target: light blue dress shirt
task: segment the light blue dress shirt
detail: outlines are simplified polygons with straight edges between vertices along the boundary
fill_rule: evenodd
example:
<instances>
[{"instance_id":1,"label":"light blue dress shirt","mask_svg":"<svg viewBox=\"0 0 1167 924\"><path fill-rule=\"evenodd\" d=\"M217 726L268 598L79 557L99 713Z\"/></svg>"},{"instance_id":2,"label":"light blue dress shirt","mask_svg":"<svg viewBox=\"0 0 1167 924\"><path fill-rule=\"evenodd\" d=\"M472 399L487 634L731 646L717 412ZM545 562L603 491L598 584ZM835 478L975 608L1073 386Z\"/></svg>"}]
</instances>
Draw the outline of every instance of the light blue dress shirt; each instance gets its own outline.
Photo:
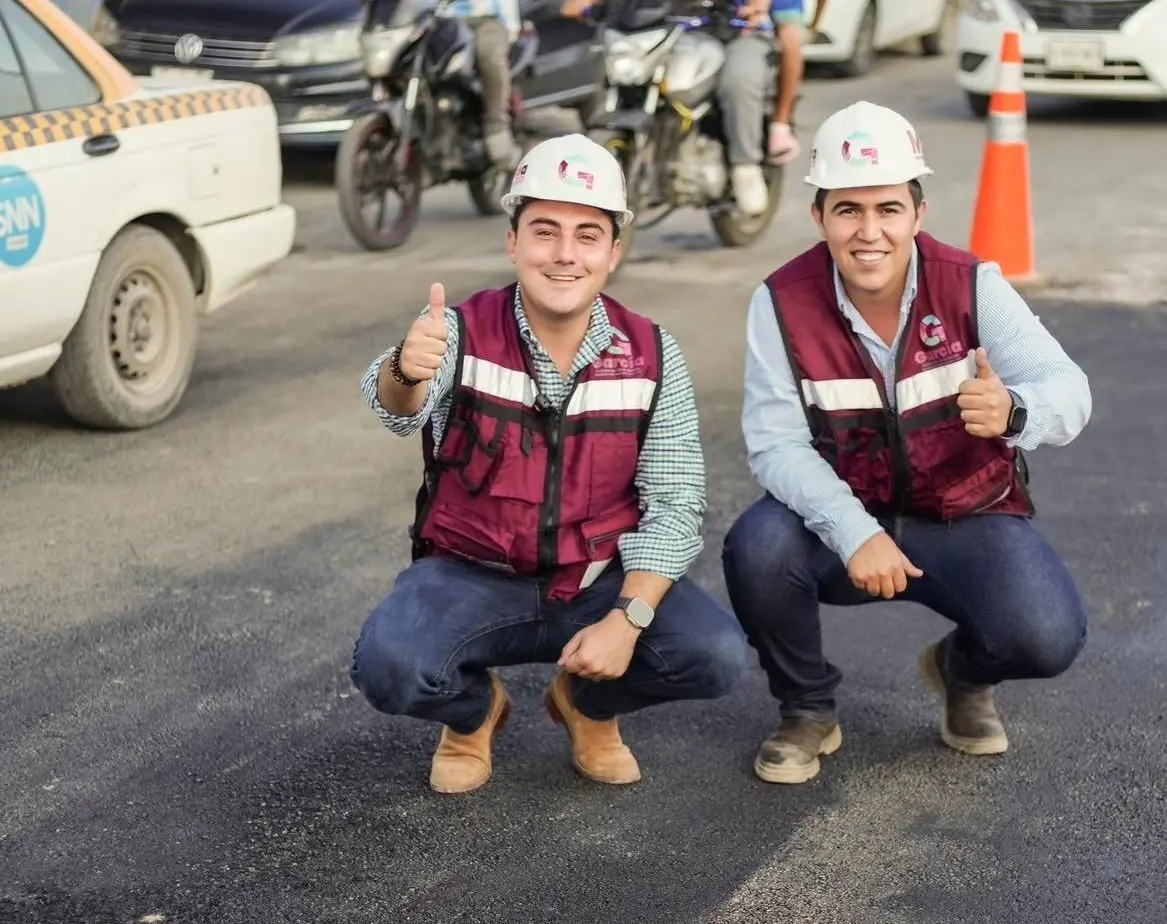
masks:
<instances>
[{"instance_id":1,"label":"light blue dress shirt","mask_svg":"<svg viewBox=\"0 0 1167 924\"><path fill-rule=\"evenodd\" d=\"M749 307L742 426L751 472L762 487L801 516L809 528L846 563L861 545L883 528L811 444L811 436L766 284L754 291ZM979 338L993 370L1027 410L1028 420L1023 432L1010 442L1027 451L1042 445L1066 445L1085 427L1092 410L1092 397L1087 377L1030 309L1023 297L1004 279L997 264L986 261L979 266L977 284ZM917 290L918 251L913 248L897 334L891 345L886 344L865 321L846 294L836 268L835 281L837 305L887 381L895 381L895 357Z\"/></svg>"}]
</instances>

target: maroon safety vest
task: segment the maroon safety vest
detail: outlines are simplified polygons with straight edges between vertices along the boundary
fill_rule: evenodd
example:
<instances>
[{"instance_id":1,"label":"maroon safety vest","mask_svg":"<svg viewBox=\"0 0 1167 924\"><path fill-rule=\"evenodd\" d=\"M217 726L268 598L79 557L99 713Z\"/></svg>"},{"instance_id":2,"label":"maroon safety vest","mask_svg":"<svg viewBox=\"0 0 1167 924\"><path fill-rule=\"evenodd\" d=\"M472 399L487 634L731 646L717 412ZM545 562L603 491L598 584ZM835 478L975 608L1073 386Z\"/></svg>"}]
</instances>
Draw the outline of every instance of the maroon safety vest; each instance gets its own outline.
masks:
<instances>
[{"instance_id":1,"label":"maroon safety vest","mask_svg":"<svg viewBox=\"0 0 1167 924\"><path fill-rule=\"evenodd\" d=\"M609 349L579 373L562 410L540 394L514 312L515 285L475 293L456 310L459 325L458 350L451 409L435 462L431 424L423 431L426 471L413 532L415 556L447 553L512 574L547 578L549 598L569 601L592 583L617 557L619 536L638 527L641 511L635 480L641 445L658 399L662 364L660 334L656 325L604 295L603 301L616 335Z\"/></svg>"},{"instance_id":2,"label":"maroon safety vest","mask_svg":"<svg viewBox=\"0 0 1167 924\"><path fill-rule=\"evenodd\" d=\"M919 254L918 291L897 354L896 413L890 412L884 378L837 305L831 256L822 241L766 278L812 435L813 445L874 515L906 514L945 521L975 513L1033 514L1022 456L1002 439L986 439L967 434L956 401L960 384L976 374L966 353L979 345L976 318L976 257L921 232L916 239Z\"/></svg>"}]
</instances>

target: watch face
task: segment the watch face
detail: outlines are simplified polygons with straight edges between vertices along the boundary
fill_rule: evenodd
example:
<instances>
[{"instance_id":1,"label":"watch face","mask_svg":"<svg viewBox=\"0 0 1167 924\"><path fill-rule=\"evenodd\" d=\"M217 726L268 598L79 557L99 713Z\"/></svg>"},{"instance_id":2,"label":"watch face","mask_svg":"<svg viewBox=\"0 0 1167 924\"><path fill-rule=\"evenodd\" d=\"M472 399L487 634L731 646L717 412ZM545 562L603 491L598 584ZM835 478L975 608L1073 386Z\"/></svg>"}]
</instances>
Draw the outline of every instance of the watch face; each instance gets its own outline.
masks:
<instances>
[{"instance_id":1,"label":"watch face","mask_svg":"<svg viewBox=\"0 0 1167 924\"><path fill-rule=\"evenodd\" d=\"M654 611L645 603L641 600L637 599L632 599L626 606L625 610L631 620L638 626L645 627L650 624L654 616Z\"/></svg>"}]
</instances>

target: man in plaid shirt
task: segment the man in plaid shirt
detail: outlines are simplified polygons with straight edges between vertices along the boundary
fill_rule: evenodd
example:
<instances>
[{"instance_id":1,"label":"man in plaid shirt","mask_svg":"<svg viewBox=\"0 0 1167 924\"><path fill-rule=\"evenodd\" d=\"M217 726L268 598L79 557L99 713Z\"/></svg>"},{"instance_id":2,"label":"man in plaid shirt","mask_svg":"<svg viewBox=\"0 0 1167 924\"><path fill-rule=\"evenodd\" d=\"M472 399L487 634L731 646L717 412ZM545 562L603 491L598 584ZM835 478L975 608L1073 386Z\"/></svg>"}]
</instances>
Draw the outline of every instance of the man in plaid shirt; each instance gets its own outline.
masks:
<instances>
[{"instance_id":1,"label":"man in plaid shirt","mask_svg":"<svg viewBox=\"0 0 1167 924\"><path fill-rule=\"evenodd\" d=\"M525 156L502 203L512 219L506 247L517 272L517 284L471 295L457 308L448 307L440 284L402 341L373 362L362 383L367 401L388 428L401 437L423 432L427 472L413 529L414 560L366 622L354 649L352 681L378 711L442 723L429 783L440 792L466 792L484 785L492 774L491 741L507 718L511 702L493 667L525 663L556 663L560 669L544 694L547 711L569 734L574 769L591 780L622 785L640 780L640 766L619 735L617 716L665 702L725 695L745 667L745 635L731 613L685 576L700 552L706 503L704 462L693 389L681 351L669 333L599 292L620 258L619 230L630 221L621 167L610 153L579 134L546 140Z\"/></svg>"}]
</instances>

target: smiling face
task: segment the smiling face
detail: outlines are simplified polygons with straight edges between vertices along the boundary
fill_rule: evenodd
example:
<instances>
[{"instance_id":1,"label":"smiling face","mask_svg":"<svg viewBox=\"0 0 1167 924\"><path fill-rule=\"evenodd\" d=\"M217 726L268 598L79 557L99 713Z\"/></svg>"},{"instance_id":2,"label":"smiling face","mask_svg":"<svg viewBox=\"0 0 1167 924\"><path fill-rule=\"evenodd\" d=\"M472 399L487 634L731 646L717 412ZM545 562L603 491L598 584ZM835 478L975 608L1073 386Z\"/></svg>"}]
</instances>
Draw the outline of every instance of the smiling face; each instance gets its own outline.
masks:
<instances>
[{"instance_id":1,"label":"smiling face","mask_svg":"<svg viewBox=\"0 0 1167 924\"><path fill-rule=\"evenodd\" d=\"M913 196L913 189L908 183L896 186L852 188L829 191L818 199L812 209L812 214L848 288L873 299L899 300L904 286L914 238L920 229L927 205Z\"/></svg>"},{"instance_id":2,"label":"smiling face","mask_svg":"<svg viewBox=\"0 0 1167 924\"><path fill-rule=\"evenodd\" d=\"M620 243L615 237L613 220L603 210L571 203L534 200L525 205L519 216L517 228L507 233L507 253L516 268L518 280L522 288L525 309L553 321L560 321L589 312L595 299L620 259Z\"/></svg>"}]
</instances>

